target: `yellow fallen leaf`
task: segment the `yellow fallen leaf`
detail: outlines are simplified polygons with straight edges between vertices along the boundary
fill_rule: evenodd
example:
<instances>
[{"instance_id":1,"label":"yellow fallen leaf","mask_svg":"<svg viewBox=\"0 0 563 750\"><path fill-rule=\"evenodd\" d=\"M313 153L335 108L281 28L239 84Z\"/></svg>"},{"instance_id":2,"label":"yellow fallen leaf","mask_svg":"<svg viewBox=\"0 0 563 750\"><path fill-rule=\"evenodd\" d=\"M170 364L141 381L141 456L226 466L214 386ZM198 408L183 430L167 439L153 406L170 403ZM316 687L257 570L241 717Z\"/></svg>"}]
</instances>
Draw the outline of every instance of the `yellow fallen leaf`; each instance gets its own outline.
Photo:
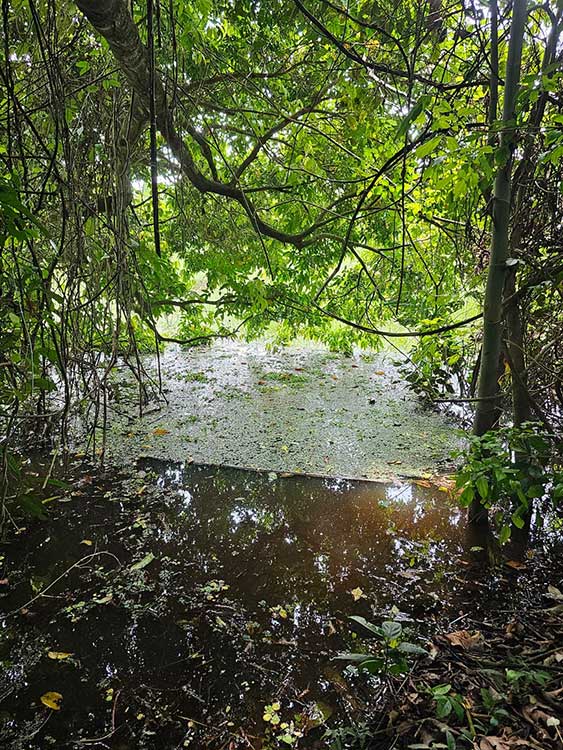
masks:
<instances>
[{"instance_id":1,"label":"yellow fallen leaf","mask_svg":"<svg viewBox=\"0 0 563 750\"><path fill-rule=\"evenodd\" d=\"M60 693L53 691L49 691L42 695L40 699L43 704L47 707L51 709L56 711L60 710L63 697Z\"/></svg>"},{"instance_id":2,"label":"yellow fallen leaf","mask_svg":"<svg viewBox=\"0 0 563 750\"><path fill-rule=\"evenodd\" d=\"M354 599L354 601L358 601L359 600L365 596L361 588L358 587L350 591Z\"/></svg>"},{"instance_id":3,"label":"yellow fallen leaf","mask_svg":"<svg viewBox=\"0 0 563 750\"><path fill-rule=\"evenodd\" d=\"M153 430L153 434L156 436L162 436L168 434L169 434L169 430L162 428L157 428Z\"/></svg>"},{"instance_id":4,"label":"yellow fallen leaf","mask_svg":"<svg viewBox=\"0 0 563 750\"><path fill-rule=\"evenodd\" d=\"M379 370L380 371L375 371L375 375L381 376L385 375L385 371Z\"/></svg>"},{"instance_id":5,"label":"yellow fallen leaf","mask_svg":"<svg viewBox=\"0 0 563 750\"><path fill-rule=\"evenodd\" d=\"M47 655L49 659L58 660L62 660L67 658L73 655L72 653L56 651L49 651Z\"/></svg>"},{"instance_id":6,"label":"yellow fallen leaf","mask_svg":"<svg viewBox=\"0 0 563 750\"><path fill-rule=\"evenodd\" d=\"M83 539L80 543L85 545L88 546L92 546L93 543L92 540L87 539Z\"/></svg>"}]
</instances>

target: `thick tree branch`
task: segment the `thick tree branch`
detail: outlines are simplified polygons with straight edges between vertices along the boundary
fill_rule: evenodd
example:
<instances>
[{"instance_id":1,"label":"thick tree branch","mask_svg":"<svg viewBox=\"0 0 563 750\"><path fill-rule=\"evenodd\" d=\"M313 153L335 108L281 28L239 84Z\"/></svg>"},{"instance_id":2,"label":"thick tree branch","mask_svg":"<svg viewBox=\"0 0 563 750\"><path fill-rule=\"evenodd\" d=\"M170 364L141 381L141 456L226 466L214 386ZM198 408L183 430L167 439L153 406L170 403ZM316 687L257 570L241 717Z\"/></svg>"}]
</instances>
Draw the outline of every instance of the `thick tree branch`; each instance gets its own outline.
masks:
<instances>
[{"instance_id":1,"label":"thick tree branch","mask_svg":"<svg viewBox=\"0 0 563 750\"><path fill-rule=\"evenodd\" d=\"M149 54L140 37L125 0L76 0L76 4L97 31L108 43L123 73L140 101L149 109L151 87ZM241 205L258 233L286 243L300 247L305 239L315 230L314 225L300 234L290 234L279 230L263 221L258 214L253 204L242 190L237 186L206 177L198 168L190 150L175 127L172 114L168 107L164 89L159 76L155 76L154 91L156 122L158 129L180 165L183 173L198 190L203 193L209 192L231 198Z\"/></svg>"}]
</instances>

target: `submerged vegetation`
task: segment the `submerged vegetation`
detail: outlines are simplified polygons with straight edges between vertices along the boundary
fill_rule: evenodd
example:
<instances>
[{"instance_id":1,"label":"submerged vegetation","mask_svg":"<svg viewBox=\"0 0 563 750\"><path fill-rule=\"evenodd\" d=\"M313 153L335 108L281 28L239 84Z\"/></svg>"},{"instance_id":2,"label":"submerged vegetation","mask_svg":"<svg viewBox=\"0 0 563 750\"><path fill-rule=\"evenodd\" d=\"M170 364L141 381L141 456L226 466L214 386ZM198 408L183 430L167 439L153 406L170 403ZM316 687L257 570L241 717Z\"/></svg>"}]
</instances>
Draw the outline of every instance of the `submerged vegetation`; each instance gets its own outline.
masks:
<instances>
[{"instance_id":1,"label":"submerged vegetation","mask_svg":"<svg viewBox=\"0 0 563 750\"><path fill-rule=\"evenodd\" d=\"M561 746L562 610L560 555L563 501L563 7L562 2L401 0L203 0L174 2L109 0L2 0L0 58L0 528L7 551L0 556L0 594L7 604L0 655L6 674L0 736L6 747L289 747L548 750ZM412 481L387 486L345 484L352 476L383 477L382 466ZM262 342L261 356L247 357L249 349L210 346L223 339ZM444 446L458 444L457 475L445 477ZM296 343L324 350L298 360L289 350ZM229 463L262 471L253 477L224 467ZM408 529L399 530L406 503L413 515ZM147 456L180 462L145 466ZM466 430L459 438L442 412Z\"/></svg>"}]
</instances>

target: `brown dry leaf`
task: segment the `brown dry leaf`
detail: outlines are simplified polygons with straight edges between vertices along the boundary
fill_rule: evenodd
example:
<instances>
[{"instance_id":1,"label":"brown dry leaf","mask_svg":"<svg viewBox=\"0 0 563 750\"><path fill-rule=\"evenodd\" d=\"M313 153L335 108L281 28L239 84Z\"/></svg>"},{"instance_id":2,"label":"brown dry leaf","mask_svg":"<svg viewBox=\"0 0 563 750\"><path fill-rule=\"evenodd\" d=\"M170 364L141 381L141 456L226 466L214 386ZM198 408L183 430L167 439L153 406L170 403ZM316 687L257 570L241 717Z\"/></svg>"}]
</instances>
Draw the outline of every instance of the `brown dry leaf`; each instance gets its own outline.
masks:
<instances>
[{"instance_id":1,"label":"brown dry leaf","mask_svg":"<svg viewBox=\"0 0 563 750\"><path fill-rule=\"evenodd\" d=\"M506 631L505 631L508 638L512 638L516 635L520 635L523 631L523 627L521 623L516 621L513 621L507 624Z\"/></svg>"},{"instance_id":2,"label":"brown dry leaf","mask_svg":"<svg viewBox=\"0 0 563 750\"><path fill-rule=\"evenodd\" d=\"M523 570L527 567L525 563L515 560L508 560L507 562L506 560L506 565L516 570Z\"/></svg>"},{"instance_id":3,"label":"brown dry leaf","mask_svg":"<svg viewBox=\"0 0 563 750\"><path fill-rule=\"evenodd\" d=\"M483 642L483 637L480 631L475 631L472 633L466 630L460 630L448 634L444 634L444 637L454 646L459 646L465 650L469 650L476 647L478 645Z\"/></svg>"},{"instance_id":4,"label":"brown dry leaf","mask_svg":"<svg viewBox=\"0 0 563 750\"><path fill-rule=\"evenodd\" d=\"M337 630L332 621L329 621L327 625L327 633L325 633L329 636L331 636L337 633Z\"/></svg>"},{"instance_id":5,"label":"brown dry leaf","mask_svg":"<svg viewBox=\"0 0 563 750\"><path fill-rule=\"evenodd\" d=\"M54 691L50 691L43 694L40 698L41 702L47 707L51 709L56 711L60 710L63 697L60 693Z\"/></svg>"},{"instance_id":6,"label":"brown dry leaf","mask_svg":"<svg viewBox=\"0 0 563 750\"><path fill-rule=\"evenodd\" d=\"M488 736L486 737L482 737L479 744L479 750L511 750L510 745L502 739L498 737L492 736Z\"/></svg>"},{"instance_id":7,"label":"brown dry leaf","mask_svg":"<svg viewBox=\"0 0 563 750\"><path fill-rule=\"evenodd\" d=\"M516 750L516 748L524 747L528 748L533 746L523 739L515 735L510 734L510 730L505 730L508 734L501 737L495 736L485 736L480 739L478 746L476 743L474 747L480 750Z\"/></svg>"},{"instance_id":8,"label":"brown dry leaf","mask_svg":"<svg viewBox=\"0 0 563 750\"><path fill-rule=\"evenodd\" d=\"M561 664L563 661L563 651L558 651L544 658L543 663L546 667L554 664L557 665Z\"/></svg>"},{"instance_id":9,"label":"brown dry leaf","mask_svg":"<svg viewBox=\"0 0 563 750\"><path fill-rule=\"evenodd\" d=\"M169 430L168 430L164 428L157 428L153 430L153 435L158 436L162 436L168 434L169 434Z\"/></svg>"},{"instance_id":10,"label":"brown dry leaf","mask_svg":"<svg viewBox=\"0 0 563 750\"><path fill-rule=\"evenodd\" d=\"M522 708L522 714L528 722L538 729L541 721L548 727L560 726L560 720L538 707L530 704Z\"/></svg>"},{"instance_id":11,"label":"brown dry leaf","mask_svg":"<svg viewBox=\"0 0 563 750\"><path fill-rule=\"evenodd\" d=\"M558 699L561 696L563 696L563 687L550 691L546 691L545 694L548 698L554 699Z\"/></svg>"}]
</instances>

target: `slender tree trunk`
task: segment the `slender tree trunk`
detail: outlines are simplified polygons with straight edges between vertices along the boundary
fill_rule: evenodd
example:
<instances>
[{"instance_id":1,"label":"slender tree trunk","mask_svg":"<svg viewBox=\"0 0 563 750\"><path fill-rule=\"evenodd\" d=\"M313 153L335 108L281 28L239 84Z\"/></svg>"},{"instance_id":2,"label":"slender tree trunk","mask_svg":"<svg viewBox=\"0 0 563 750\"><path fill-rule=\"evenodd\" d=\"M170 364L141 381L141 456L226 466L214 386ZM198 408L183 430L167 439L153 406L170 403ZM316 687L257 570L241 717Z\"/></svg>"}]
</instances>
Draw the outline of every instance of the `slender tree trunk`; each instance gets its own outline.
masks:
<instances>
[{"instance_id":1,"label":"slender tree trunk","mask_svg":"<svg viewBox=\"0 0 563 750\"><path fill-rule=\"evenodd\" d=\"M498 417L498 382L497 371L502 343L502 308L510 230L511 186L515 140L515 113L520 77L522 52L527 6L526 0L514 0L505 82L502 119L504 126L500 135L499 152L503 162L496 175L494 189L492 211L492 239L483 315L483 340L478 389L478 399L473 428L474 435L480 436L495 427ZM488 528L488 513L477 496L469 508L468 522Z\"/></svg>"},{"instance_id":2,"label":"slender tree trunk","mask_svg":"<svg viewBox=\"0 0 563 750\"><path fill-rule=\"evenodd\" d=\"M533 418L532 400L529 395L525 349L525 331L521 304L517 294L517 271L519 266L515 264L509 268L505 284L506 350L511 370L512 388L513 424L519 426ZM514 216L513 227L510 239L510 256L517 257L521 247L523 230L526 219L526 214L531 208L531 186L536 165L535 154L535 138L540 129L548 99L548 91L542 91L535 104L529 118L522 158L514 176ZM555 17L545 50L541 68L544 75L551 77L554 71L549 71L556 59L558 43L563 15L563 9L560 9ZM525 524L521 529L513 525L511 535L511 552L514 557L522 557L528 542L534 501L530 500L528 509L522 516ZM524 460L525 456L517 455L516 460ZM517 507L520 501L514 500Z\"/></svg>"}]
</instances>

